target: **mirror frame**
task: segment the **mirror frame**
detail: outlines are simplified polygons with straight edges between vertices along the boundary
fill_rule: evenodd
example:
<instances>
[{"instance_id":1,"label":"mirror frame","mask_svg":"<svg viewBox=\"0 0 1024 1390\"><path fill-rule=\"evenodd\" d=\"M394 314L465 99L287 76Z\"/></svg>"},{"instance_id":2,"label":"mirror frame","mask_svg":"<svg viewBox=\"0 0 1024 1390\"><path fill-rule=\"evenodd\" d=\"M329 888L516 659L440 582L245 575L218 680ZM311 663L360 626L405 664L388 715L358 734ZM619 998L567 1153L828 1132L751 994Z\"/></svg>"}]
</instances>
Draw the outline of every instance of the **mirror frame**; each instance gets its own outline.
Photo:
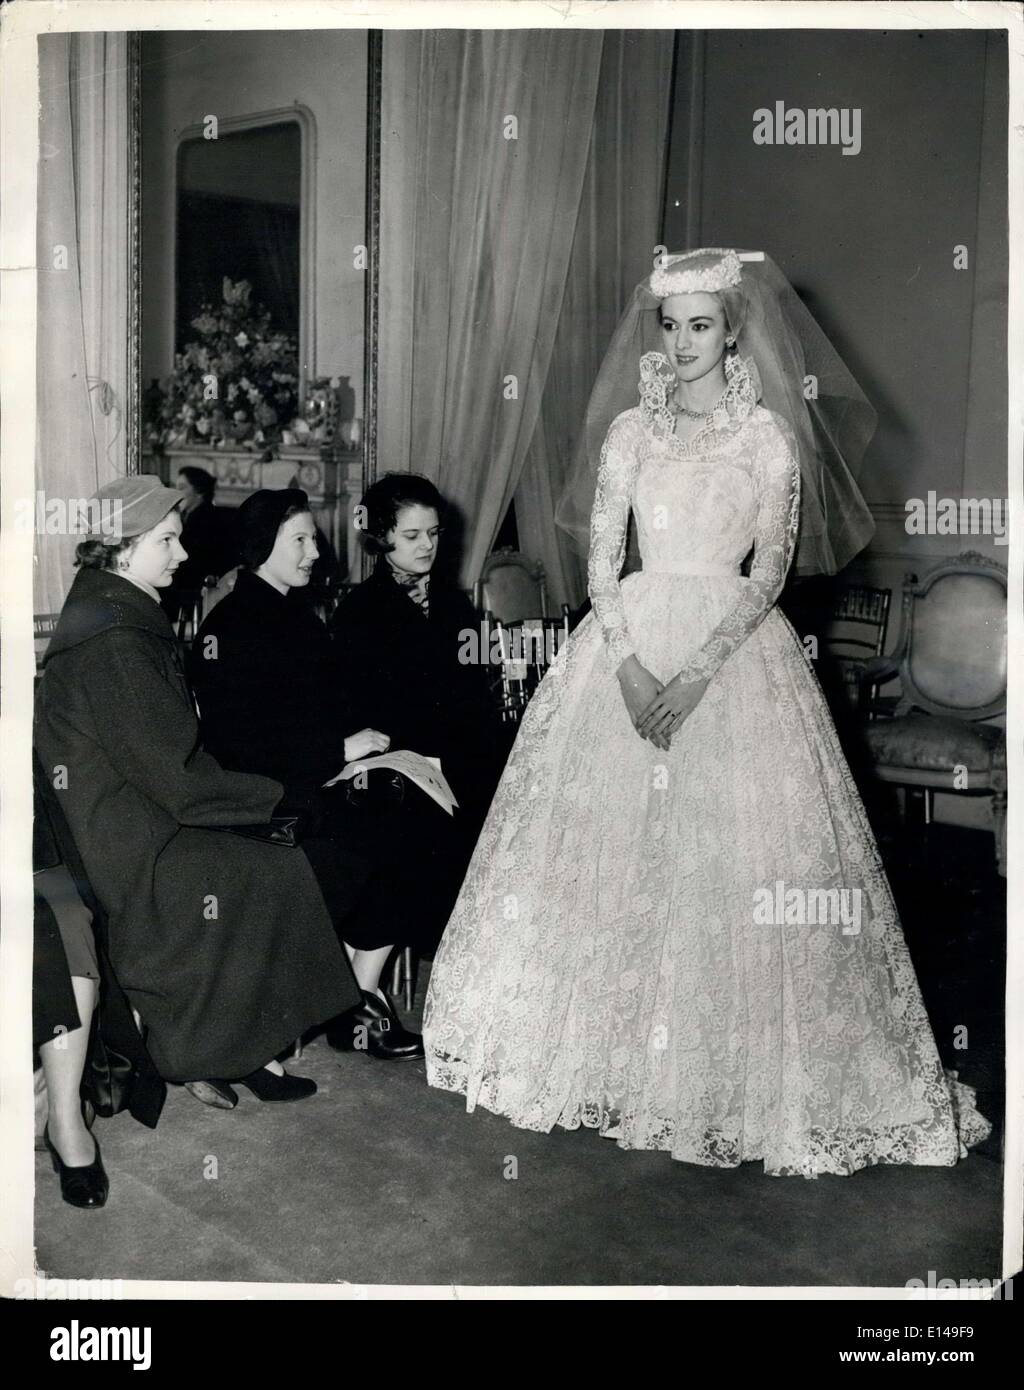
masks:
<instances>
[{"instance_id":1,"label":"mirror frame","mask_svg":"<svg viewBox=\"0 0 1024 1390\"><path fill-rule=\"evenodd\" d=\"M364 340L362 461L363 491L377 475L377 366L379 295L381 96L383 35L381 30L367 29L367 59L366 150ZM126 467L129 474L141 472L143 450L141 355L141 283L142 263L141 220L141 33L128 34L128 67L127 314ZM223 128L234 130L290 119L299 121L303 140L302 188L304 204L315 186L316 127L312 114L300 105L222 121ZM311 364L315 344L316 294L311 256L316 238L315 214L306 218L302 231L302 252L305 263L300 269L300 354L305 343ZM177 144L202 130L201 124L183 131Z\"/></svg>"},{"instance_id":2,"label":"mirror frame","mask_svg":"<svg viewBox=\"0 0 1024 1390\"><path fill-rule=\"evenodd\" d=\"M299 126L301 143L300 206L299 326L297 340L299 362L309 364L305 371L300 364L298 398L300 411L304 404L309 380L317 376L315 359L316 339L316 298L315 275L316 235L316 171L317 135L315 117L307 107L297 103L292 106L253 112L242 116L218 118L218 135L294 123ZM176 186L180 191L180 163L183 145L202 136L203 122L195 122L178 133L174 154Z\"/></svg>"}]
</instances>

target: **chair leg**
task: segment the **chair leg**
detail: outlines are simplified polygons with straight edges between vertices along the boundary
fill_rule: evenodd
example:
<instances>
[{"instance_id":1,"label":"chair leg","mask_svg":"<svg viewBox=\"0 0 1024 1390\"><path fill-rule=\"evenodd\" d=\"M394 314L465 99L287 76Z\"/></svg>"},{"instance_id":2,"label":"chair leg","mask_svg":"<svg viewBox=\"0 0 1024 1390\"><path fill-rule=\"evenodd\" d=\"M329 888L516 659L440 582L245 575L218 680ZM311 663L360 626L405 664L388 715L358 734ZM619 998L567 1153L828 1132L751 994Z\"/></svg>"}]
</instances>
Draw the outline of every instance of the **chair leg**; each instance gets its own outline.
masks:
<instances>
[{"instance_id":1,"label":"chair leg","mask_svg":"<svg viewBox=\"0 0 1024 1390\"><path fill-rule=\"evenodd\" d=\"M304 1050L303 1038L301 1036L296 1039L291 1057L292 1060L299 1060L302 1058Z\"/></svg>"},{"instance_id":2,"label":"chair leg","mask_svg":"<svg viewBox=\"0 0 1024 1390\"><path fill-rule=\"evenodd\" d=\"M405 993L404 998L406 1009L410 1011L413 1007L415 995L415 957L411 947L406 947L404 952L405 962Z\"/></svg>"},{"instance_id":3,"label":"chair leg","mask_svg":"<svg viewBox=\"0 0 1024 1390\"><path fill-rule=\"evenodd\" d=\"M1006 854L1007 791L1003 790L996 790L993 795L992 802L992 811L997 869L999 875L1005 878L1007 873Z\"/></svg>"},{"instance_id":4,"label":"chair leg","mask_svg":"<svg viewBox=\"0 0 1024 1390\"><path fill-rule=\"evenodd\" d=\"M406 946L396 955L391 976L390 993L394 996L401 996L406 1009L411 1010L414 1004L415 988L415 958L411 947Z\"/></svg>"}]
</instances>

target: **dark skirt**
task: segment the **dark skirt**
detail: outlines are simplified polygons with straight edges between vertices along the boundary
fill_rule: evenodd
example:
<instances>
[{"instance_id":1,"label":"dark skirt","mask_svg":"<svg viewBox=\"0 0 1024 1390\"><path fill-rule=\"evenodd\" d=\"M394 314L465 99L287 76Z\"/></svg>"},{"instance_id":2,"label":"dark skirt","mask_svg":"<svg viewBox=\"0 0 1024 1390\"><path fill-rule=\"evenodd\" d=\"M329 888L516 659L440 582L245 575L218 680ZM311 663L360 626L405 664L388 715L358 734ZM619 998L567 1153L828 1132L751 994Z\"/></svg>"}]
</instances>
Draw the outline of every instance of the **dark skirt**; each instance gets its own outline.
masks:
<instances>
[{"instance_id":1,"label":"dark skirt","mask_svg":"<svg viewBox=\"0 0 1024 1390\"><path fill-rule=\"evenodd\" d=\"M458 809L452 818L420 790L404 779L400 800L379 794L348 796L343 786L323 794L316 834L302 842L340 939L354 949L373 950L386 945L409 946L424 956L432 954L448 921L472 852L475 833L461 821Z\"/></svg>"}]
</instances>

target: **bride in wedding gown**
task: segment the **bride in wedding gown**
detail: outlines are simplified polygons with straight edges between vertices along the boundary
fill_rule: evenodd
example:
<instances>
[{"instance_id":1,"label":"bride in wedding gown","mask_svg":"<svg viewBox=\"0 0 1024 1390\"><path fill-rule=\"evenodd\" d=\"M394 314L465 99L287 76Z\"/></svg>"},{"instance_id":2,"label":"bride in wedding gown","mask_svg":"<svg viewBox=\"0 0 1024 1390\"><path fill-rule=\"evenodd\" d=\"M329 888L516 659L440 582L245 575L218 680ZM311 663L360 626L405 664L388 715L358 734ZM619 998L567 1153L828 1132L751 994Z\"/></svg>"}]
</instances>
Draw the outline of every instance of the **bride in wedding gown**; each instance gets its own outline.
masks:
<instances>
[{"instance_id":1,"label":"bride in wedding gown","mask_svg":"<svg viewBox=\"0 0 1024 1390\"><path fill-rule=\"evenodd\" d=\"M874 428L873 410L774 262L758 253L705 250L663 260L635 292L595 386L576 478L559 513L568 530L589 520L589 586L594 610L572 635L530 704L432 970L424 1027L429 1084L453 1091L527 1129L594 1127L626 1149L663 1149L679 1160L724 1167L759 1159L769 1175L849 1174L871 1163L951 1165L988 1132L968 1089L943 1071L878 852L819 686L793 630L775 605L795 553L799 573L834 572L867 542L872 522L851 474ZM634 515L644 569L619 581L630 511Z\"/></svg>"}]
</instances>

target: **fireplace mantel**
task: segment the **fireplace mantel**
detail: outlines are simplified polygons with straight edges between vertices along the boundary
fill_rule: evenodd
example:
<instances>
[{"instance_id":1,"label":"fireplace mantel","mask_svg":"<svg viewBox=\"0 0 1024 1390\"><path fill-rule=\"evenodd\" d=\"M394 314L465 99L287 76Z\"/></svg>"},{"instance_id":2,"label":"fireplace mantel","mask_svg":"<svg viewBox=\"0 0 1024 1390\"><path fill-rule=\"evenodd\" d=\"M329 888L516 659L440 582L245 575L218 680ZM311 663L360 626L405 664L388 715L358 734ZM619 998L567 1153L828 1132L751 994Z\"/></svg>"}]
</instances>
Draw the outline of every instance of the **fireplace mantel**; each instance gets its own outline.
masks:
<instances>
[{"instance_id":1,"label":"fireplace mantel","mask_svg":"<svg viewBox=\"0 0 1024 1390\"><path fill-rule=\"evenodd\" d=\"M307 493L318 525L334 546L343 571L353 583L360 581L360 556L354 521L363 486L363 460L361 451L340 451L336 457L325 461L312 449L282 448L274 458L265 461L258 452L239 449L219 449L199 445L172 448L159 454L147 453L143 455L143 471L158 473L163 481L173 487L182 466L202 467L217 480L216 501L221 505L237 507L257 489L299 487Z\"/></svg>"}]
</instances>

